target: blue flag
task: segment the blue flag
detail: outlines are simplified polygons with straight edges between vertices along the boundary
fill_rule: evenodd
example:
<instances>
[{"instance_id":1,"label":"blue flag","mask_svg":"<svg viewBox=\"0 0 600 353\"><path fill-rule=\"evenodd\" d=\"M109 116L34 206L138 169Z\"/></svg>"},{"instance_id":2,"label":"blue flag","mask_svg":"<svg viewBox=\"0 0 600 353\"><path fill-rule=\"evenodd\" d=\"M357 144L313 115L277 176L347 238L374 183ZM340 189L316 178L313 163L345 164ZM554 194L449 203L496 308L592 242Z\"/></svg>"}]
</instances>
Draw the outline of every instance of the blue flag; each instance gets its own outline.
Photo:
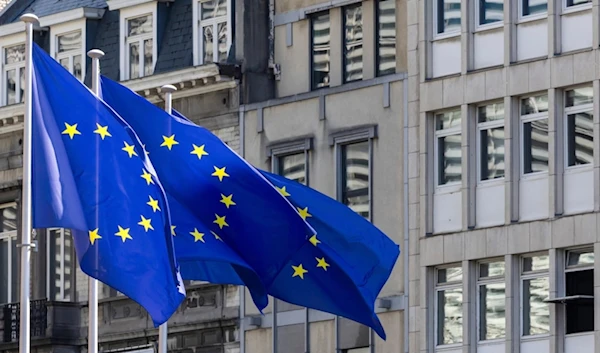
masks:
<instances>
[{"instance_id":1,"label":"blue flag","mask_svg":"<svg viewBox=\"0 0 600 353\"><path fill-rule=\"evenodd\" d=\"M175 260L168 210L164 194L151 163L142 151L142 146L131 128L109 107L39 47L33 44L32 127L33 131L32 152L32 207L34 228L57 227L71 229L78 259L83 272L125 294L147 310L156 326L167 321L185 298L185 290Z\"/></svg>"},{"instance_id":2,"label":"blue flag","mask_svg":"<svg viewBox=\"0 0 600 353\"><path fill-rule=\"evenodd\" d=\"M102 98L131 125L148 151L167 194L185 208L209 230L212 236L217 236L245 261L258 276L258 284L254 276L250 277L237 271L240 278L249 289L256 305L261 311L267 304L266 291L282 271L287 271L289 259L304 246L315 232L301 216L288 200L284 198L266 178L240 157L216 136L209 131L186 120L173 117L127 88L102 76ZM210 244L195 243L193 249ZM197 261L203 261L202 256L198 256ZM175 242L180 238L177 234Z\"/></svg>"}]
</instances>

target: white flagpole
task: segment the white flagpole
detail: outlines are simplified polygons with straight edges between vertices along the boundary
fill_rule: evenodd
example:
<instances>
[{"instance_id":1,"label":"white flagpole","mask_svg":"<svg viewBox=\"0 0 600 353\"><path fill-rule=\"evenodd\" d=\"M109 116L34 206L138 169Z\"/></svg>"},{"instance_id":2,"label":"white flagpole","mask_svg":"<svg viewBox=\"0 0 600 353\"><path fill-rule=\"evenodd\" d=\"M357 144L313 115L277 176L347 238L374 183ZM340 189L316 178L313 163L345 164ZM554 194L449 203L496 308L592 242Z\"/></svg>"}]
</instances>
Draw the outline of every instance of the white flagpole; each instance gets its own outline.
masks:
<instances>
[{"instance_id":1,"label":"white flagpole","mask_svg":"<svg viewBox=\"0 0 600 353\"><path fill-rule=\"evenodd\" d=\"M167 353L168 324L168 322L166 322L159 326L158 352L159 353ZM165 93L165 111L170 114L172 113L172 93L178 89L172 85L165 85L161 87L161 91Z\"/></svg>"},{"instance_id":2,"label":"white flagpole","mask_svg":"<svg viewBox=\"0 0 600 353\"><path fill-rule=\"evenodd\" d=\"M31 195L32 181L32 84L33 63L32 61L33 39L33 24L39 20L34 14L24 14L20 19L25 23L26 27L25 58L25 72L24 103L25 107L24 118L23 161L22 201L21 205L22 209L21 277L20 302L20 316L19 353L30 353L30 262L32 243L32 199Z\"/></svg>"},{"instance_id":3,"label":"white flagpole","mask_svg":"<svg viewBox=\"0 0 600 353\"><path fill-rule=\"evenodd\" d=\"M88 353L98 353L98 282L96 279L89 277L88 304L89 312L88 329ZM98 96L99 90L100 73L99 60L104 54L103 50L93 49L87 53L92 60L92 92Z\"/></svg>"}]
</instances>

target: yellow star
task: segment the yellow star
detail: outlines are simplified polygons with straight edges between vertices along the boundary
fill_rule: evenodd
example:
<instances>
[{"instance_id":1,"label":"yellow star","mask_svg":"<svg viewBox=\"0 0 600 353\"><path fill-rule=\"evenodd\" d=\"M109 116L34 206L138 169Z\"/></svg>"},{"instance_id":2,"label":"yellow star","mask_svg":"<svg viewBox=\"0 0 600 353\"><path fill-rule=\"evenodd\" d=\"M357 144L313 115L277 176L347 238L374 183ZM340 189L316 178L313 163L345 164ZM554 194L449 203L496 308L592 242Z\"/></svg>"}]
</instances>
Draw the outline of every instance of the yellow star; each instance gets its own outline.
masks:
<instances>
[{"instance_id":1,"label":"yellow star","mask_svg":"<svg viewBox=\"0 0 600 353\"><path fill-rule=\"evenodd\" d=\"M292 196L287 192L286 187L287 186L282 186L281 188L276 186L276 189L279 191L281 195L285 197L290 196Z\"/></svg>"},{"instance_id":2,"label":"yellow star","mask_svg":"<svg viewBox=\"0 0 600 353\"><path fill-rule=\"evenodd\" d=\"M148 232L148 228L149 229L155 230L154 229L151 224L151 219L146 219L142 214L141 217L141 221L137 224L143 226L146 232Z\"/></svg>"},{"instance_id":3,"label":"yellow star","mask_svg":"<svg viewBox=\"0 0 600 353\"><path fill-rule=\"evenodd\" d=\"M220 217L219 215L215 214L216 220L212 222L218 224L221 230L224 226L229 226L226 222L225 217L226 219L226 216Z\"/></svg>"},{"instance_id":4,"label":"yellow star","mask_svg":"<svg viewBox=\"0 0 600 353\"><path fill-rule=\"evenodd\" d=\"M98 233L98 228L95 229L95 230L87 232L89 233L89 238L92 245L94 245L95 241L102 238Z\"/></svg>"},{"instance_id":5,"label":"yellow star","mask_svg":"<svg viewBox=\"0 0 600 353\"><path fill-rule=\"evenodd\" d=\"M224 177L229 177L229 175L225 172L226 167L220 168L216 168L218 167L214 166L215 172L210 175L215 176L217 176L218 177L220 181L222 181Z\"/></svg>"},{"instance_id":6,"label":"yellow star","mask_svg":"<svg viewBox=\"0 0 600 353\"><path fill-rule=\"evenodd\" d=\"M228 196L221 194L221 198L222 198L220 202L225 204L228 209L230 205L236 205L236 204L232 199L232 194Z\"/></svg>"},{"instance_id":7,"label":"yellow star","mask_svg":"<svg viewBox=\"0 0 600 353\"><path fill-rule=\"evenodd\" d=\"M323 268L326 272L327 271L327 267L330 266L325 260L324 256L323 258L315 258L317 261L318 262L317 267Z\"/></svg>"},{"instance_id":8,"label":"yellow star","mask_svg":"<svg viewBox=\"0 0 600 353\"><path fill-rule=\"evenodd\" d=\"M211 231L211 233L215 238L216 240L223 241L214 231Z\"/></svg>"},{"instance_id":9,"label":"yellow star","mask_svg":"<svg viewBox=\"0 0 600 353\"><path fill-rule=\"evenodd\" d=\"M70 139L73 139L74 135L81 135L81 134L77 129L77 123L70 125L69 124L65 122L66 129L63 132L62 130L62 134L66 134L69 135Z\"/></svg>"},{"instance_id":10,"label":"yellow star","mask_svg":"<svg viewBox=\"0 0 600 353\"><path fill-rule=\"evenodd\" d=\"M204 150L205 146L206 145L196 146L194 143L193 145L193 149L195 149L191 152L190 153L198 156L198 159L201 159L203 155L208 155L208 153Z\"/></svg>"},{"instance_id":11,"label":"yellow star","mask_svg":"<svg viewBox=\"0 0 600 353\"><path fill-rule=\"evenodd\" d=\"M128 143L126 142L124 142L125 146L122 150L128 153L130 158L134 155L137 156L137 154L134 149L136 147L133 145L128 145Z\"/></svg>"},{"instance_id":12,"label":"yellow star","mask_svg":"<svg viewBox=\"0 0 600 353\"><path fill-rule=\"evenodd\" d=\"M304 279L304 274L308 272L308 271L304 269L302 264L301 264L297 266L293 266L292 264L292 268L294 269L294 272L292 276L293 277L299 276L302 279Z\"/></svg>"},{"instance_id":13,"label":"yellow star","mask_svg":"<svg viewBox=\"0 0 600 353\"><path fill-rule=\"evenodd\" d=\"M162 211L161 210L158 204L158 200L153 199L152 196L149 196L150 201L146 203L153 208L153 212L160 211Z\"/></svg>"},{"instance_id":14,"label":"yellow star","mask_svg":"<svg viewBox=\"0 0 600 353\"><path fill-rule=\"evenodd\" d=\"M203 240L204 234L205 233L201 233L195 228L194 227L194 231L189 233L195 238L195 242L200 241L204 243L205 243L204 238Z\"/></svg>"},{"instance_id":15,"label":"yellow star","mask_svg":"<svg viewBox=\"0 0 600 353\"><path fill-rule=\"evenodd\" d=\"M176 228L176 226L172 225L171 226L171 234L174 236L176 236L175 230Z\"/></svg>"},{"instance_id":16,"label":"yellow star","mask_svg":"<svg viewBox=\"0 0 600 353\"><path fill-rule=\"evenodd\" d=\"M148 185L153 184L154 184L154 182L152 178L152 174L148 173L144 168L143 171L143 175L142 173L141 177L146 180Z\"/></svg>"},{"instance_id":17,"label":"yellow star","mask_svg":"<svg viewBox=\"0 0 600 353\"><path fill-rule=\"evenodd\" d=\"M302 217L305 221L307 217L312 217L312 216L308 211L308 207L306 207L303 209L302 209L299 207L297 207L297 209L301 217Z\"/></svg>"},{"instance_id":18,"label":"yellow star","mask_svg":"<svg viewBox=\"0 0 600 353\"><path fill-rule=\"evenodd\" d=\"M309 240L314 246L318 246L316 245L322 242L321 241L317 239L317 238L316 234L312 236Z\"/></svg>"},{"instance_id":19,"label":"yellow star","mask_svg":"<svg viewBox=\"0 0 600 353\"><path fill-rule=\"evenodd\" d=\"M98 123L96 123L97 129L92 132L99 134L101 137L103 141L106 136L112 137L112 136L108 131L108 126L102 126Z\"/></svg>"},{"instance_id":20,"label":"yellow star","mask_svg":"<svg viewBox=\"0 0 600 353\"><path fill-rule=\"evenodd\" d=\"M175 136L174 134L169 137L167 137L163 135L163 142L160 146L162 147L165 146L170 150L171 150L173 145L176 145L180 143L175 140Z\"/></svg>"},{"instance_id":21,"label":"yellow star","mask_svg":"<svg viewBox=\"0 0 600 353\"><path fill-rule=\"evenodd\" d=\"M124 242L128 239L132 239L132 238L129 233L130 228L127 228L125 229L120 226L118 226L119 230L119 232L115 233L115 235L121 237L122 241Z\"/></svg>"}]
</instances>

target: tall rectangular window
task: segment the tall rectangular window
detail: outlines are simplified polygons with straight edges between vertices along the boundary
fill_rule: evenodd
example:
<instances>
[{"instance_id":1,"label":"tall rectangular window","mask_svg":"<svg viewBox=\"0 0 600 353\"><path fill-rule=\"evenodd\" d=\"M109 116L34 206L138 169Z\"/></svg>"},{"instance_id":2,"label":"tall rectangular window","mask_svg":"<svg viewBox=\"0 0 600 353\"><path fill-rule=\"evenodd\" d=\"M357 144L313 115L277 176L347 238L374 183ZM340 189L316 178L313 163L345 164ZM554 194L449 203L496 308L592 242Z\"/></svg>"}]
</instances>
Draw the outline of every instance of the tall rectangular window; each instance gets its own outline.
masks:
<instances>
[{"instance_id":1,"label":"tall rectangular window","mask_svg":"<svg viewBox=\"0 0 600 353\"><path fill-rule=\"evenodd\" d=\"M435 115L435 147L437 183L438 186L457 183L461 183L462 173L462 148L461 125L461 114L460 110L446 112Z\"/></svg>"},{"instance_id":2,"label":"tall rectangular window","mask_svg":"<svg viewBox=\"0 0 600 353\"><path fill-rule=\"evenodd\" d=\"M199 12L198 37L200 41L199 45L201 64L216 62L214 63L226 61L228 53L232 40L231 38L229 0L201 0L199 3Z\"/></svg>"},{"instance_id":3,"label":"tall rectangular window","mask_svg":"<svg viewBox=\"0 0 600 353\"><path fill-rule=\"evenodd\" d=\"M522 315L522 336L529 336L545 334L549 333L549 305L546 301L549 296L549 255L545 255L525 256L521 258L521 297L522 301L521 305Z\"/></svg>"},{"instance_id":4,"label":"tall rectangular window","mask_svg":"<svg viewBox=\"0 0 600 353\"><path fill-rule=\"evenodd\" d=\"M594 332L594 265L595 259L593 247L592 249L583 249L571 250L566 252L565 282L565 297L571 299L566 302L566 334L573 334L585 332Z\"/></svg>"},{"instance_id":5,"label":"tall rectangular window","mask_svg":"<svg viewBox=\"0 0 600 353\"><path fill-rule=\"evenodd\" d=\"M463 276L463 270L459 265L455 267L441 268L436 270L435 286L435 309L436 345L445 345L458 344L462 342L463 332L462 324L463 318L462 308L463 296L462 282Z\"/></svg>"},{"instance_id":6,"label":"tall rectangular window","mask_svg":"<svg viewBox=\"0 0 600 353\"><path fill-rule=\"evenodd\" d=\"M505 3L501 0L478 0L477 4L478 16L478 25L481 26L487 25L495 23L499 23L503 21L504 9L503 4Z\"/></svg>"},{"instance_id":7,"label":"tall rectangular window","mask_svg":"<svg viewBox=\"0 0 600 353\"><path fill-rule=\"evenodd\" d=\"M461 0L434 0L434 15L435 33L436 35L460 33L461 27Z\"/></svg>"},{"instance_id":8,"label":"tall rectangular window","mask_svg":"<svg viewBox=\"0 0 600 353\"><path fill-rule=\"evenodd\" d=\"M307 180L306 175L307 170L306 165L306 157L307 157L305 152L299 152L301 153L290 154L277 157L277 173L291 180L293 180L305 185Z\"/></svg>"},{"instance_id":9,"label":"tall rectangular window","mask_svg":"<svg viewBox=\"0 0 600 353\"><path fill-rule=\"evenodd\" d=\"M70 32L58 35L55 38L55 50L54 57L62 66L80 80L83 78L82 61L83 57L82 52L82 31L80 30Z\"/></svg>"},{"instance_id":10,"label":"tall rectangular window","mask_svg":"<svg viewBox=\"0 0 600 353\"><path fill-rule=\"evenodd\" d=\"M545 95L533 96L521 99L520 108L521 129L522 137L522 170L523 174L528 174L548 171L548 159L549 155L548 144L548 97L545 93Z\"/></svg>"},{"instance_id":11,"label":"tall rectangular window","mask_svg":"<svg viewBox=\"0 0 600 353\"><path fill-rule=\"evenodd\" d=\"M73 241L69 230L55 228L47 230L47 282L47 299L55 301L72 301L73 278L75 274L74 251Z\"/></svg>"},{"instance_id":12,"label":"tall rectangular window","mask_svg":"<svg viewBox=\"0 0 600 353\"><path fill-rule=\"evenodd\" d=\"M359 80L361 80L363 76L363 29L362 4L360 4L345 7L343 8L344 20L344 64L343 68L344 74L344 82L349 82Z\"/></svg>"},{"instance_id":13,"label":"tall rectangular window","mask_svg":"<svg viewBox=\"0 0 600 353\"><path fill-rule=\"evenodd\" d=\"M520 4L521 16L524 17L540 15L543 15L547 13L547 9L548 1L546 0L520 0Z\"/></svg>"},{"instance_id":14,"label":"tall rectangular window","mask_svg":"<svg viewBox=\"0 0 600 353\"><path fill-rule=\"evenodd\" d=\"M567 90L565 93L565 108L564 108L566 123L566 158L567 166L571 167L583 165L591 165L593 162L594 146L593 135L593 88L590 86Z\"/></svg>"},{"instance_id":15,"label":"tall rectangular window","mask_svg":"<svg viewBox=\"0 0 600 353\"><path fill-rule=\"evenodd\" d=\"M493 104L478 107L477 112L477 120L479 159L479 180L483 181L504 178L505 172L505 163L504 158L505 154L504 139L504 103L495 103Z\"/></svg>"},{"instance_id":16,"label":"tall rectangular window","mask_svg":"<svg viewBox=\"0 0 600 353\"><path fill-rule=\"evenodd\" d=\"M127 79L134 79L150 75L154 72L154 37L153 14L147 14L142 16L126 19L126 61Z\"/></svg>"},{"instance_id":17,"label":"tall rectangular window","mask_svg":"<svg viewBox=\"0 0 600 353\"><path fill-rule=\"evenodd\" d=\"M9 105L23 102L24 97L25 63L25 45L23 44L11 45L13 46L4 47L3 52L3 89L4 93L3 102L5 105Z\"/></svg>"},{"instance_id":18,"label":"tall rectangular window","mask_svg":"<svg viewBox=\"0 0 600 353\"><path fill-rule=\"evenodd\" d=\"M506 325L505 282L505 265L504 261L495 261L493 262L484 262L478 264L478 296L479 318L478 322L479 328L479 340L482 341L500 339L505 337Z\"/></svg>"},{"instance_id":19,"label":"tall rectangular window","mask_svg":"<svg viewBox=\"0 0 600 353\"><path fill-rule=\"evenodd\" d=\"M379 0L377 3L377 28L377 56L376 60L377 70L377 76L381 76L396 73L396 0Z\"/></svg>"},{"instance_id":20,"label":"tall rectangular window","mask_svg":"<svg viewBox=\"0 0 600 353\"><path fill-rule=\"evenodd\" d=\"M329 86L330 76L329 78L330 68L330 48L331 44L330 29L330 16L328 11L324 13L316 14L311 19L311 52L312 58L311 69L312 73L311 78L311 85L312 89L316 89Z\"/></svg>"},{"instance_id":21,"label":"tall rectangular window","mask_svg":"<svg viewBox=\"0 0 600 353\"><path fill-rule=\"evenodd\" d=\"M19 300L18 295L18 289L19 277L17 251L17 211L16 204L13 203L0 206L0 304L16 302Z\"/></svg>"},{"instance_id":22,"label":"tall rectangular window","mask_svg":"<svg viewBox=\"0 0 600 353\"><path fill-rule=\"evenodd\" d=\"M341 153L341 180L342 202L356 212L367 219L370 219L370 141L357 142L340 145Z\"/></svg>"}]
</instances>

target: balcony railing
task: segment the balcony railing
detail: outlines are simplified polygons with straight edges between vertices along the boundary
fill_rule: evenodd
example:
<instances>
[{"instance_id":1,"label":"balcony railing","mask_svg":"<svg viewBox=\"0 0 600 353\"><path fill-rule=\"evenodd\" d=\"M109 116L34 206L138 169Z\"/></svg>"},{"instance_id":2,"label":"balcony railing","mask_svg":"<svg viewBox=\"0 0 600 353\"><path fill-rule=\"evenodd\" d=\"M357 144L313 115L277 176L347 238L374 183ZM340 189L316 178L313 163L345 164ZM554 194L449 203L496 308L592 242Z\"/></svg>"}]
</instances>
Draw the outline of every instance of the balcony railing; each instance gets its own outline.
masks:
<instances>
[{"instance_id":1,"label":"balcony railing","mask_svg":"<svg viewBox=\"0 0 600 353\"><path fill-rule=\"evenodd\" d=\"M12 304L7 304L2 307L3 317L3 343L17 342L19 340L20 318L20 303L10 303ZM33 300L30 305L31 329L31 337L34 338L46 336L46 330L48 326L48 317L47 300L43 299L41 300Z\"/></svg>"}]
</instances>

